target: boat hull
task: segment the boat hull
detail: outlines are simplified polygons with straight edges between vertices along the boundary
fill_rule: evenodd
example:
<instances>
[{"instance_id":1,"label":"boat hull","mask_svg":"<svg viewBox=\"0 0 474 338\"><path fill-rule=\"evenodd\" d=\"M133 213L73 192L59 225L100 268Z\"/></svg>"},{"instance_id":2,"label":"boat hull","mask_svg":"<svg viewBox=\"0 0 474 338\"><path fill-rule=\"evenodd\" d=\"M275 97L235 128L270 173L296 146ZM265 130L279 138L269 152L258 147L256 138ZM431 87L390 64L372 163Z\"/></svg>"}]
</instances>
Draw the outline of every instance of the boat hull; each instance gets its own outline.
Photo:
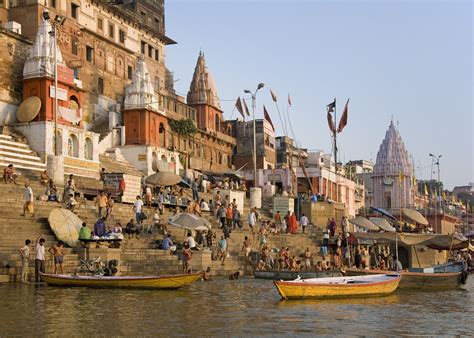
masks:
<instances>
[{"instance_id":1,"label":"boat hull","mask_svg":"<svg viewBox=\"0 0 474 338\"><path fill-rule=\"evenodd\" d=\"M51 274L42 274L42 278L47 284L55 286L76 287L105 288L127 288L150 289L177 289L189 285L202 277L202 273L197 273L191 274L161 276L145 276L129 277L121 276L117 277L93 276L57 275Z\"/></svg>"},{"instance_id":2,"label":"boat hull","mask_svg":"<svg viewBox=\"0 0 474 338\"><path fill-rule=\"evenodd\" d=\"M368 283L354 284L310 284L303 281L299 282L291 281L278 281L274 282L277 289L283 299L320 299L343 298L363 297L372 296L384 296L394 292L397 288L401 279L399 276L384 281Z\"/></svg>"},{"instance_id":3,"label":"boat hull","mask_svg":"<svg viewBox=\"0 0 474 338\"><path fill-rule=\"evenodd\" d=\"M402 278L398 289L451 289L461 287L461 278L462 272L432 273L411 272L407 271L401 271L400 274ZM346 276L354 276L378 274L383 273L387 273L387 271L377 270L368 270L346 269Z\"/></svg>"},{"instance_id":4,"label":"boat hull","mask_svg":"<svg viewBox=\"0 0 474 338\"><path fill-rule=\"evenodd\" d=\"M316 278L335 277L339 277L343 275L338 271L332 271L310 272L302 271L298 272L290 271L281 271L273 270L271 271L255 271L254 274L255 278L261 279L278 280L283 280L285 281L290 280L294 280L300 277L300 278L304 279L309 278Z\"/></svg>"}]
</instances>

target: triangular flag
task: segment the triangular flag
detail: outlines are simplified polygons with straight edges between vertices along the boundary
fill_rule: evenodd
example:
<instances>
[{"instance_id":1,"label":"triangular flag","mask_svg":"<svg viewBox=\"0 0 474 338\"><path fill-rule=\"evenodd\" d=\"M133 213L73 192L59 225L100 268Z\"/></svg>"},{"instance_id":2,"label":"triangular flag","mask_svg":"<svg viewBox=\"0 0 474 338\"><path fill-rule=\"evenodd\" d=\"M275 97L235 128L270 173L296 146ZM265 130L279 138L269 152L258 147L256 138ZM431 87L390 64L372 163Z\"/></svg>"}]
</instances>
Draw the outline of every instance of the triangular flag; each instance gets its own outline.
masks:
<instances>
[{"instance_id":1,"label":"triangular flag","mask_svg":"<svg viewBox=\"0 0 474 338\"><path fill-rule=\"evenodd\" d=\"M451 203L454 204L455 203L455 199L454 194L451 194Z\"/></svg>"},{"instance_id":2,"label":"triangular flag","mask_svg":"<svg viewBox=\"0 0 474 338\"><path fill-rule=\"evenodd\" d=\"M336 132L335 124L334 123L331 112L332 112L329 107L328 105L327 107L327 119L329 128L332 133L335 134Z\"/></svg>"},{"instance_id":3,"label":"triangular flag","mask_svg":"<svg viewBox=\"0 0 474 338\"><path fill-rule=\"evenodd\" d=\"M443 200L446 201L446 194L444 190L442 193Z\"/></svg>"},{"instance_id":4,"label":"triangular flag","mask_svg":"<svg viewBox=\"0 0 474 338\"><path fill-rule=\"evenodd\" d=\"M290 95L288 92L288 105L291 107L292 104Z\"/></svg>"},{"instance_id":5,"label":"triangular flag","mask_svg":"<svg viewBox=\"0 0 474 338\"><path fill-rule=\"evenodd\" d=\"M270 91L272 98L274 102L277 102L277 97L275 93L270 89Z\"/></svg>"},{"instance_id":6,"label":"triangular flag","mask_svg":"<svg viewBox=\"0 0 474 338\"><path fill-rule=\"evenodd\" d=\"M338 133L341 133L344 128L347 124L348 118L348 107L349 99L348 99L345 105L342 116L339 122L338 129Z\"/></svg>"},{"instance_id":7,"label":"triangular flag","mask_svg":"<svg viewBox=\"0 0 474 338\"><path fill-rule=\"evenodd\" d=\"M275 129L269 114L268 113L265 107L265 105L263 105L264 116L265 120L269 122L273 130L274 132L275 130Z\"/></svg>"},{"instance_id":8,"label":"triangular flag","mask_svg":"<svg viewBox=\"0 0 474 338\"><path fill-rule=\"evenodd\" d=\"M426 183L424 183L424 193L427 197L429 194L428 189Z\"/></svg>"},{"instance_id":9,"label":"triangular flag","mask_svg":"<svg viewBox=\"0 0 474 338\"><path fill-rule=\"evenodd\" d=\"M335 112L334 111L334 110L336 107L336 99L334 99L334 101L327 105L328 114L329 113Z\"/></svg>"},{"instance_id":10,"label":"triangular flag","mask_svg":"<svg viewBox=\"0 0 474 338\"><path fill-rule=\"evenodd\" d=\"M237 109L242 116L245 121L245 116L243 110L242 104L241 102L240 95L237 99L236 103L235 104L236 109Z\"/></svg>"},{"instance_id":11,"label":"triangular flag","mask_svg":"<svg viewBox=\"0 0 474 338\"><path fill-rule=\"evenodd\" d=\"M248 117L249 116L250 116L249 110L247 105L245 99L242 100L243 102L244 109Z\"/></svg>"}]
</instances>

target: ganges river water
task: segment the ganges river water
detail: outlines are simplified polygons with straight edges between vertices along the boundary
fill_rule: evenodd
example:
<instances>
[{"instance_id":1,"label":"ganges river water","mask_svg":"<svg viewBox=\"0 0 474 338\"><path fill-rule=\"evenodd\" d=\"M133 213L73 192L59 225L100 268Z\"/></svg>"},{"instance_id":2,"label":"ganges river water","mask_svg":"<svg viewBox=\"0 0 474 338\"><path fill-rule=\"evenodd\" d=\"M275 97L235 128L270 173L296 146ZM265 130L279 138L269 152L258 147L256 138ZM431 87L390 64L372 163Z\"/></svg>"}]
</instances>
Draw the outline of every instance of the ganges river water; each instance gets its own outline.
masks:
<instances>
[{"instance_id":1,"label":"ganges river water","mask_svg":"<svg viewBox=\"0 0 474 338\"><path fill-rule=\"evenodd\" d=\"M306 301L281 301L279 296L271 281L244 278L237 281L221 280L197 283L192 287L177 291L119 290L100 290L81 288L66 288L13 284L0 284L0 302L1 306L0 337L21 336L142 336L146 335L163 336L231 336L372 335L472 335L474 331L474 279L472 275L464 289L436 292L397 292L390 296L377 298Z\"/></svg>"}]
</instances>

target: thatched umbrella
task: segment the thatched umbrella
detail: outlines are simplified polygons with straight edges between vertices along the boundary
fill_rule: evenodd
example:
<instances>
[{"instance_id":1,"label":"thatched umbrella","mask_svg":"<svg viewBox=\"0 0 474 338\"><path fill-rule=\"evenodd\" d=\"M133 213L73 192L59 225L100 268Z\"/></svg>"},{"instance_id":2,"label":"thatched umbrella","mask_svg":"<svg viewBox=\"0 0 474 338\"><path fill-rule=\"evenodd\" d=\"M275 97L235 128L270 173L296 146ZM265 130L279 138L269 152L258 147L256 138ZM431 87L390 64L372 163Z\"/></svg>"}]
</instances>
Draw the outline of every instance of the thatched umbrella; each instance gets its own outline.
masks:
<instances>
[{"instance_id":1,"label":"thatched umbrella","mask_svg":"<svg viewBox=\"0 0 474 338\"><path fill-rule=\"evenodd\" d=\"M169 218L168 223L173 226L184 229L191 230L203 231L211 229L211 225L209 221L201 217L188 213L180 213Z\"/></svg>"},{"instance_id":2,"label":"thatched umbrella","mask_svg":"<svg viewBox=\"0 0 474 338\"><path fill-rule=\"evenodd\" d=\"M167 172L163 171L162 172L158 172L149 176L145 178L145 183L155 186L170 186L175 185L181 182L181 177L178 175L171 172Z\"/></svg>"}]
</instances>

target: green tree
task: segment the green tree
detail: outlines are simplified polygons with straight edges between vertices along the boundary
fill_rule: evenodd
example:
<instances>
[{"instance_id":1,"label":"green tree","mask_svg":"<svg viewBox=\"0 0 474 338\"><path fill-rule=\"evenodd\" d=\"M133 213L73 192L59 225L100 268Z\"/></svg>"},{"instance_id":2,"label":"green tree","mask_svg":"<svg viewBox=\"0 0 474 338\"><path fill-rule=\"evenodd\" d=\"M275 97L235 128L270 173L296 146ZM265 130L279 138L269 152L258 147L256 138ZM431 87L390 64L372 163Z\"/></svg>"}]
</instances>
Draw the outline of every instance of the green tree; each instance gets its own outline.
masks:
<instances>
[{"instance_id":1,"label":"green tree","mask_svg":"<svg viewBox=\"0 0 474 338\"><path fill-rule=\"evenodd\" d=\"M177 135L178 139L178 150L179 146L181 137L187 140L195 134L198 130L194 122L190 119L183 119L179 120L171 120L169 123L171 130ZM186 170L188 167L188 155L185 151L181 154L184 155L184 164ZM181 161L182 156L180 156Z\"/></svg>"}]
</instances>

